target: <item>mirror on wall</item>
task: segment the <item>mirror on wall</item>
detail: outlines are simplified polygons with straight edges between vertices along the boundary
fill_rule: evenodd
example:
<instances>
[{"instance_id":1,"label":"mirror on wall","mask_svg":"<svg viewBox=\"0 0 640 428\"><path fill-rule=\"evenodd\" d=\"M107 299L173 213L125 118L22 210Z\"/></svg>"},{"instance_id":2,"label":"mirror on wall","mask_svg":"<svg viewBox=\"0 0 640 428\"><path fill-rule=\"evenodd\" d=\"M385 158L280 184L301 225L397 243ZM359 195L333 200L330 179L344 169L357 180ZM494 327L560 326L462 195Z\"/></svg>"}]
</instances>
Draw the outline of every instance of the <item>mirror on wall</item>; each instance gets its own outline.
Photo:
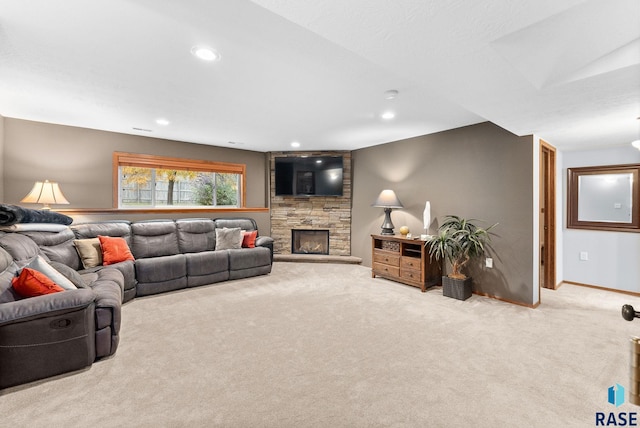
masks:
<instances>
[{"instance_id":1,"label":"mirror on wall","mask_svg":"<svg viewBox=\"0 0 640 428\"><path fill-rule=\"evenodd\" d=\"M636 232L640 232L640 197L638 183L640 164L630 164L628 165L618 165L572 168L568 168L568 194L567 205L568 209L567 228Z\"/></svg>"}]
</instances>

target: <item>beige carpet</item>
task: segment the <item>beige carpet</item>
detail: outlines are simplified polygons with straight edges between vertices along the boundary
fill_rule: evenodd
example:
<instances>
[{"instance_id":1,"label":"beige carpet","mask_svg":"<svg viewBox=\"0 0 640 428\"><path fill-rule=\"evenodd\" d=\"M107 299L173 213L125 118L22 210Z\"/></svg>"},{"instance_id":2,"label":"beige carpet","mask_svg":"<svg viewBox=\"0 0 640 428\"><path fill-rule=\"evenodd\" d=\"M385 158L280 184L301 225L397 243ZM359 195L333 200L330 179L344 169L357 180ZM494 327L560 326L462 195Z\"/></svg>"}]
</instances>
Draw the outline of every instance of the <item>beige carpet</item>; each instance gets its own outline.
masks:
<instances>
[{"instance_id":1,"label":"beige carpet","mask_svg":"<svg viewBox=\"0 0 640 428\"><path fill-rule=\"evenodd\" d=\"M638 407L626 404L618 409L607 403L607 388L617 382L628 387L629 337L640 332L640 320L629 324L620 317L620 306L627 302L640 306L640 299L614 293L566 285L555 291L542 290L542 305L537 309L529 309L474 295L465 302L443 297L439 287L422 294L418 289L370 276L370 269L357 265L331 264L275 263L272 275L137 299L124 306L120 348L114 357L101 361L84 371L0 392L0 425L10 427L408 427L594 427L596 412L640 411Z\"/></svg>"}]
</instances>

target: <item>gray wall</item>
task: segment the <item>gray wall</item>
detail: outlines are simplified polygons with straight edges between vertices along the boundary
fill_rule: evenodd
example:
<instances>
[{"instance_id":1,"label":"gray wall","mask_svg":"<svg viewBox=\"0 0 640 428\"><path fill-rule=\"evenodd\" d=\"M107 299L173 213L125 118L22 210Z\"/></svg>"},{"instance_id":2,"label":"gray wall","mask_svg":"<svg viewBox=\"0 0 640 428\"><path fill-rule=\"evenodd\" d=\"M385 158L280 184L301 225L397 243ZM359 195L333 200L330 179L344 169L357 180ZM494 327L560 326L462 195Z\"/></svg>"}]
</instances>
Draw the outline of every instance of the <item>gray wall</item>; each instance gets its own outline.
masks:
<instances>
[{"instance_id":1,"label":"gray wall","mask_svg":"<svg viewBox=\"0 0 640 428\"><path fill-rule=\"evenodd\" d=\"M256 208L267 208L267 159L265 153L195 144L81 128L57 125L9 118L4 118L4 157L2 161L4 172L4 195L2 202L16 204L28 193L36 180L58 181L70 205L57 208L112 208L112 152L117 151L246 164L247 168L246 206ZM131 220L158 218L247 216L256 218L262 231L270 230L269 213L249 213L163 214L123 215L119 213L112 215L73 215L75 221L104 220L110 218L125 218Z\"/></svg>"},{"instance_id":2,"label":"gray wall","mask_svg":"<svg viewBox=\"0 0 640 428\"><path fill-rule=\"evenodd\" d=\"M352 254L363 258L364 265L371 266L371 234L379 233L383 218L383 209L370 207L380 191L387 188L394 190L404 205L404 209L392 211L392 220L397 234L400 226L407 225L414 234L424 233L422 216L426 200L430 201L433 221L429 232L433 234L444 216L450 214L483 220L485 225L499 222L493 242L494 269L484 268L484 260L478 261L471 271L476 291L500 298L529 305L537 303L534 299L533 268L533 136L519 137L493 124L486 122L481 124L353 151L353 199Z\"/></svg>"},{"instance_id":3,"label":"gray wall","mask_svg":"<svg viewBox=\"0 0 640 428\"><path fill-rule=\"evenodd\" d=\"M563 153L562 161L563 175L563 192L565 196L563 202L564 221L562 230L563 238L563 280L572 282L640 293L640 233L587 230L566 228L566 220L567 168L577 167L610 165L640 163L640 152L627 143L623 146L608 149L573 151L567 151ZM589 260L580 260L580 252L587 252Z\"/></svg>"}]
</instances>

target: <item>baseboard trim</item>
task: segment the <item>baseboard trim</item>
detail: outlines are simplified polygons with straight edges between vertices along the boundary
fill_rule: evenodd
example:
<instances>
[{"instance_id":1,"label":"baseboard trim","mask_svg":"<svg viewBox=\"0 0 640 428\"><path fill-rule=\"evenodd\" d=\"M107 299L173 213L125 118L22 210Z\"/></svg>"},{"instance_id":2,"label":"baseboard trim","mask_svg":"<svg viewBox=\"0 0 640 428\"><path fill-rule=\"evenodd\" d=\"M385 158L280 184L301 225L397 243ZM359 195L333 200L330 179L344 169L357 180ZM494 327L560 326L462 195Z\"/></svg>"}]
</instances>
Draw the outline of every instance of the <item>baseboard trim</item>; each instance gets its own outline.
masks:
<instances>
[{"instance_id":1,"label":"baseboard trim","mask_svg":"<svg viewBox=\"0 0 640 428\"><path fill-rule=\"evenodd\" d=\"M570 281L562 281L560 285L564 283L578 286L596 289L624 294L636 297L640 297L640 292L635 292L624 290L615 289L611 288L594 285L576 282Z\"/></svg>"},{"instance_id":2,"label":"baseboard trim","mask_svg":"<svg viewBox=\"0 0 640 428\"><path fill-rule=\"evenodd\" d=\"M532 309L536 308L540 305L540 301L534 304L529 304L512 300L500 297L486 293L476 292L478 291L473 291L473 294L480 295L478 296L486 297L512 304L525 307Z\"/></svg>"},{"instance_id":3,"label":"baseboard trim","mask_svg":"<svg viewBox=\"0 0 640 428\"><path fill-rule=\"evenodd\" d=\"M274 254L273 260L279 262L295 262L318 263L333 263L356 264L362 264L362 258L351 256L335 256L329 255L307 254Z\"/></svg>"}]
</instances>

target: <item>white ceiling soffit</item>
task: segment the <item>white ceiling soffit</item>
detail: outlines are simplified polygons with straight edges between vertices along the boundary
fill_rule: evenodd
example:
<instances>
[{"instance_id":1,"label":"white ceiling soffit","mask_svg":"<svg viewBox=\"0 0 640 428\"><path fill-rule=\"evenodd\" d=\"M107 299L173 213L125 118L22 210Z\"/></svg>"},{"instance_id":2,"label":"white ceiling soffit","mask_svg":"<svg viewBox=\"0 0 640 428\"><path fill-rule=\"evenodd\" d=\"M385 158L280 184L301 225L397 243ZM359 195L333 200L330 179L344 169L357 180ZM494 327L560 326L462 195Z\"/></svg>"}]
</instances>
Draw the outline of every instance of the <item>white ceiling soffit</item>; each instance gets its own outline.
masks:
<instances>
[{"instance_id":1,"label":"white ceiling soffit","mask_svg":"<svg viewBox=\"0 0 640 428\"><path fill-rule=\"evenodd\" d=\"M525 1L419 0L398 2L390 0L317 0L313 6L293 0L253 0L261 5L387 69L393 70L469 110L519 135L536 134L561 148L568 149L628 144L632 140L639 138L640 92L640 2L636 0L555 0Z\"/></svg>"},{"instance_id":2,"label":"white ceiling soffit","mask_svg":"<svg viewBox=\"0 0 640 428\"><path fill-rule=\"evenodd\" d=\"M18 1L0 0L0 115L10 117L260 151L289 150L291 141L300 141L302 150L354 149L489 120L519 135L535 133L561 148L625 144L638 137L640 109L640 68L637 49L640 38L640 3L636 0L537 0L516 2L509 0L465 1L445 0L317 0L311 1L275 0L184 0ZM209 45L221 53L221 62L200 63L189 52L197 44ZM384 100L383 91L397 88L399 95L395 100ZM395 119L384 122L379 115L386 110L395 110ZM162 117L171 121L168 126L156 125L155 119Z\"/></svg>"}]
</instances>

